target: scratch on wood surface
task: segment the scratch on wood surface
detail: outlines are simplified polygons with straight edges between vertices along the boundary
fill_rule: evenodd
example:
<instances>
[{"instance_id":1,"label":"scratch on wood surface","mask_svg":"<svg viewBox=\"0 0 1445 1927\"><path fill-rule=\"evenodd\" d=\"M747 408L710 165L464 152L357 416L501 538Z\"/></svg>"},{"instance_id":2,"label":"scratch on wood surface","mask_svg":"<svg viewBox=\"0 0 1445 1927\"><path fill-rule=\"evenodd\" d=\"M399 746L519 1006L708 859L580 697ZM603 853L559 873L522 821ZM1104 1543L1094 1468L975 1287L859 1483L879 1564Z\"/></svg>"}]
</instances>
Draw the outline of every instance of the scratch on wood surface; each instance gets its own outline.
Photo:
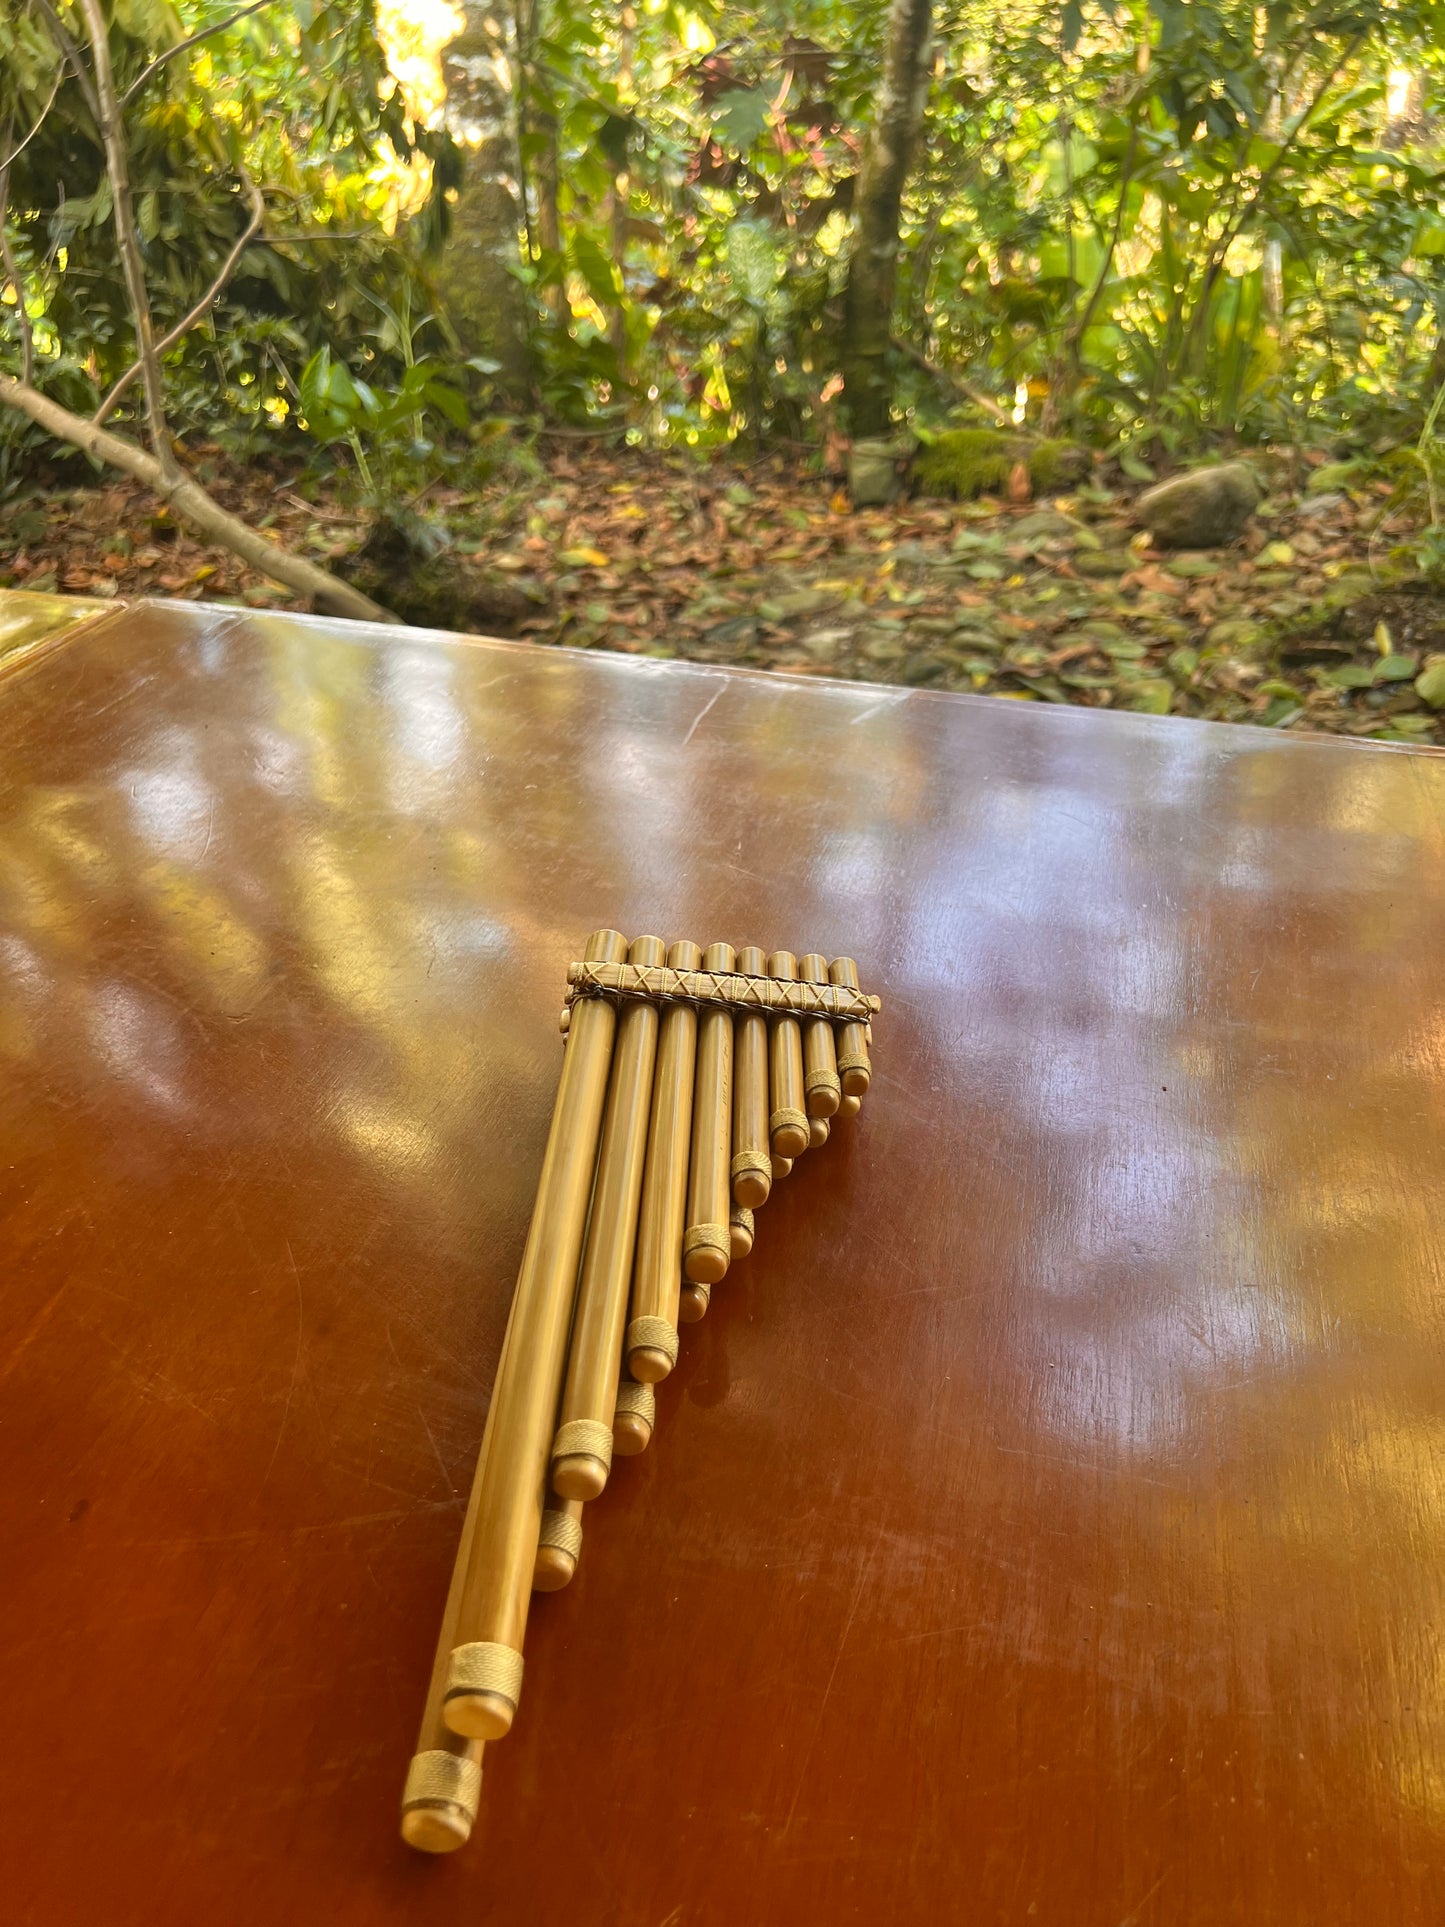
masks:
<instances>
[{"instance_id":1,"label":"scratch on wood surface","mask_svg":"<svg viewBox=\"0 0 1445 1927\"><path fill-rule=\"evenodd\" d=\"M31 1320L29 1326L0 1370L0 1383L4 1382L13 1372L26 1352L42 1332L67 1288L63 1282L39 1309Z\"/></svg>"},{"instance_id":2,"label":"scratch on wood surface","mask_svg":"<svg viewBox=\"0 0 1445 1927\"><path fill-rule=\"evenodd\" d=\"M871 718L882 711L908 699L912 692L907 690L893 692L880 698L869 704L850 719L849 726L855 726Z\"/></svg>"},{"instance_id":3,"label":"scratch on wood surface","mask_svg":"<svg viewBox=\"0 0 1445 1927\"><path fill-rule=\"evenodd\" d=\"M290 1381L272 1455L262 1482L263 1487L268 1480L276 1462L287 1425L301 1371L302 1356L304 1341L304 1300L299 1272L289 1240L285 1239L285 1246L294 1278L297 1300L297 1327L296 1344Z\"/></svg>"},{"instance_id":4,"label":"scratch on wood surface","mask_svg":"<svg viewBox=\"0 0 1445 1927\"><path fill-rule=\"evenodd\" d=\"M837 1645L833 1664L824 1688L814 1726L803 1760L793 1797L783 1829L785 1834L791 1826L811 1762L846 1644L857 1614L866 1582L884 1534L886 1523L881 1521L871 1543L859 1566L857 1579Z\"/></svg>"},{"instance_id":5,"label":"scratch on wood surface","mask_svg":"<svg viewBox=\"0 0 1445 1927\"><path fill-rule=\"evenodd\" d=\"M723 692L722 688L718 688L698 712L681 740L681 746L685 747L690 741L703 720L719 700Z\"/></svg>"}]
</instances>

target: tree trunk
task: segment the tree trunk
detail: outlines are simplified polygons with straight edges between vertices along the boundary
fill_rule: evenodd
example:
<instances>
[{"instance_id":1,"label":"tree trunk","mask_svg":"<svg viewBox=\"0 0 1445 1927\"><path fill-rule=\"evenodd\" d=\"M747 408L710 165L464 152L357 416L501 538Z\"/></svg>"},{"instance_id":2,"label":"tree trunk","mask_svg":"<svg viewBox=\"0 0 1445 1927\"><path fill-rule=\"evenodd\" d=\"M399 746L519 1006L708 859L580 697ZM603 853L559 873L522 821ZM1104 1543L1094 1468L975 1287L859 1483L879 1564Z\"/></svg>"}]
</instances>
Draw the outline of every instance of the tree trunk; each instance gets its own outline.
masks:
<instances>
[{"instance_id":1,"label":"tree trunk","mask_svg":"<svg viewBox=\"0 0 1445 1927\"><path fill-rule=\"evenodd\" d=\"M843 367L848 414L854 438L887 435L891 424L891 387L887 367L898 250L901 201L922 122L930 76L932 35L931 0L890 0L883 74L876 117L865 151L855 201L855 229L846 289Z\"/></svg>"},{"instance_id":2,"label":"tree trunk","mask_svg":"<svg viewBox=\"0 0 1445 1927\"><path fill-rule=\"evenodd\" d=\"M465 0L463 33L442 50L446 126L465 154L465 171L437 278L451 319L466 349L499 363L498 385L509 400L527 400L532 386L530 295L515 273L520 263L521 191L516 93L517 52L512 11Z\"/></svg>"}]
</instances>

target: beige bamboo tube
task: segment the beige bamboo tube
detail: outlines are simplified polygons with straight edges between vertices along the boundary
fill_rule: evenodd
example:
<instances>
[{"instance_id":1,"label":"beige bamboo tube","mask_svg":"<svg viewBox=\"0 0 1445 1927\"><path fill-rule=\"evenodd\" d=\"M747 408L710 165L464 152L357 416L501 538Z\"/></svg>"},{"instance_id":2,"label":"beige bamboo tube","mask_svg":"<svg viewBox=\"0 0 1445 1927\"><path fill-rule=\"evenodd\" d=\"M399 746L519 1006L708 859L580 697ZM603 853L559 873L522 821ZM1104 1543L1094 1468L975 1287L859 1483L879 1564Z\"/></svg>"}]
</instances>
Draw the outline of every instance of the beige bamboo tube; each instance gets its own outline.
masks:
<instances>
[{"instance_id":1,"label":"beige bamboo tube","mask_svg":"<svg viewBox=\"0 0 1445 1927\"><path fill-rule=\"evenodd\" d=\"M683 1282L679 1296L679 1320L683 1323L698 1323L705 1317L710 1303L711 1285L701 1282Z\"/></svg>"},{"instance_id":2,"label":"beige bamboo tube","mask_svg":"<svg viewBox=\"0 0 1445 1927\"><path fill-rule=\"evenodd\" d=\"M805 1108L809 1119L827 1119L836 1114L841 1097L841 1086L837 1065L833 1023L825 1017L810 1017L802 1020L802 1040L804 1071ZM819 953L807 953L798 960L798 977L805 981L822 984L829 983L829 961Z\"/></svg>"},{"instance_id":3,"label":"beige bamboo tube","mask_svg":"<svg viewBox=\"0 0 1445 1927\"><path fill-rule=\"evenodd\" d=\"M731 1009L704 1007L699 1014L693 1125L687 1213L682 1249L683 1275L688 1282L714 1285L725 1276L731 1257L729 1225L732 1127L733 1015ZM710 944L704 954L704 969L731 972L736 965L733 946L721 942Z\"/></svg>"},{"instance_id":4,"label":"beige bamboo tube","mask_svg":"<svg viewBox=\"0 0 1445 1927\"><path fill-rule=\"evenodd\" d=\"M681 1251L686 1205L696 1060L697 1016L693 1006L679 1002L664 1009L661 1019L631 1294L631 1320L625 1338L626 1368L633 1380L656 1383L670 1373L677 1356ZM703 953L695 943L680 940L669 948L667 962L674 969L698 969Z\"/></svg>"},{"instance_id":5,"label":"beige bamboo tube","mask_svg":"<svg viewBox=\"0 0 1445 1927\"><path fill-rule=\"evenodd\" d=\"M594 1178L617 1016L607 1001L590 997L574 1009L539 1184L488 1421L492 1440L464 1582L442 1711L449 1729L470 1739L500 1739L512 1725L521 1686L523 1642L545 1494L547 1465L559 1401L587 1211ZM626 955L626 939L605 929L589 938L587 957L620 962Z\"/></svg>"},{"instance_id":6,"label":"beige bamboo tube","mask_svg":"<svg viewBox=\"0 0 1445 1927\"><path fill-rule=\"evenodd\" d=\"M830 1133L830 1119L822 1117L814 1117L809 1120L810 1149L820 1148L827 1143Z\"/></svg>"},{"instance_id":7,"label":"beige bamboo tube","mask_svg":"<svg viewBox=\"0 0 1445 1927\"><path fill-rule=\"evenodd\" d=\"M563 1589L574 1575L581 1549L583 1504L580 1500L558 1499L543 1512L533 1572L532 1589L539 1592L553 1592Z\"/></svg>"},{"instance_id":8,"label":"beige bamboo tube","mask_svg":"<svg viewBox=\"0 0 1445 1927\"><path fill-rule=\"evenodd\" d=\"M856 1094L844 1094L840 1102L838 1117L844 1120L855 1118L862 1109L862 1097Z\"/></svg>"},{"instance_id":9,"label":"beige bamboo tube","mask_svg":"<svg viewBox=\"0 0 1445 1927\"><path fill-rule=\"evenodd\" d=\"M565 1500L591 1501L603 1492L611 1465L614 1409L629 1300L659 1028L659 1009L654 1003L636 1001L625 1004L620 1013L571 1337L569 1359L551 1461L551 1489ZM668 952L660 937L641 937L629 947L628 961L639 966L662 965Z\"/></svg>"},{"instance_id":10,"label":"beige bamboo tube","mask_svg":"<svg viewBox=\"0 0 1445 1927\"><path fill-rule=\"evenodd\" d=\"M772 1183L769 1134L768 1020L761 1011L737 1014L734 1026L734 1098L733 1139L730 1172L733 1198L738 1204L754 1210L766 1202ZM737 971L758 977L766 974L767 958L758 946L745 946L737 952Z\"/></svg>"},{"instance_id":11,"label":"beige bamboo tube","mask_svg":"<svg viewBox=\"0 0 1445 1927\"><path fill-rule=\"evenodd\" d=\"M730 1218L731 1254L734 1260L746 1257L752 1250L755 1234L755 1222L753 1212L746 1207L734 1204Z\"/></svg>"},{"instance_id":12,"label":"beige bamboo tube","mask_svg":"<svg viewBox=\"0 0 1445 1927\"><path fill-rule=\"evenodd\" d=\"M775 1158L795 1159L808 1148L808 1129L805 1108L803 1059L800 1022L795 1016L774 1016L770 1033L770 1149ZM768 975L788 981L797 980L796 960L791 952L778 951L768 959Z\"/></svg>"},{"instance_id":13,"label":"beige bamboo tube","mask_svg":"<svg viewBox=\"0 0 1445 1927\"><path fill-rule=\"evenodd\" d=\"M771 1174L774 1182L786 1177L791 1171L795 1160L791 1158L781 1157L774 1154L771 1159Z\"/></svg>"},{"instance_id":14,"label":"beige bamboo tube","mask_svg":"<svg viewBox=\"0 0 1445 1927\"><path fill-rule=\"evenodd\" d=\"M861 1099L867 1092L871 1079L868 1026L861 1022L848 1021L839 1026L836 1043L837 1063L843 1097L855 1096ZM853 989L860 988L856 963L850 958L844 957L833 960L829 972L830 982Z\"/></svg>"},{"instance_id":15,"label":"beige bamboo tube","mask_svg":"<svg viewBox=\"0 0 1445 1927\"><path fill-rule=\"evenodd\" d=\"M649 1445L655 1426L656 1399L652 1386L625 1379L618 1385L614 1422L614 1455L619 1456L635 1456L641 1454Z\"/></svg>"},{"instance_id":16,"label":"beige bamboo tube","mask_svg":"<svg viewBox=\"0 0 1445 1927\"><path fill-rule=\"evenodd\" d=\"M495 1426L495 1399L489 1406L445 1606L416 1749L407 1772L402 1799L401 1834L406 1843L423 1852L438 1853L452 1852L466 1843L478 1812L483 1742L459 1737L448 1728L442 1711L465 1578ZM496 1374L500 1377L511 1328L510 1317Z\"/></svg>"}]
</instances>

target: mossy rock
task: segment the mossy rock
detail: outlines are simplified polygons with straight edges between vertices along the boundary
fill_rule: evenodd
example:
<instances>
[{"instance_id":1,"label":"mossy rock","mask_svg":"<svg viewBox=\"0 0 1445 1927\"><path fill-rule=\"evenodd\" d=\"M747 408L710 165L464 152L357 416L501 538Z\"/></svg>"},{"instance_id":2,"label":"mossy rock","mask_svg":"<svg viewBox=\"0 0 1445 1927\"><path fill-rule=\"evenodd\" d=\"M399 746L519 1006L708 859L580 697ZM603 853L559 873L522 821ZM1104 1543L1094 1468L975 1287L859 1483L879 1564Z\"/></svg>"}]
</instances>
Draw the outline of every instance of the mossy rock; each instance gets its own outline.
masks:
<instances>
[{"instance_id":1,"label":"mossy rock","mask_svg":"<svg viewBox=\"0 0 1445 1927\"><path fill-rule=\"evenodd\" d=\"M919 493L929 496L965 500L1002 489L1018 463L1026 464L1034 494L1047 494L1079 482L1092 464L1088 451L1064 440L1039 440L997 429L962 429L943 431L924 443L915 462L914 476Z\"/></svg>"},{"instance_id":2,"label":"mossy rock","mask_svg":"<svg viewBox=\"0 0 1445 1927\"><path fill-rule=\"evenodd\" d=\"M544 611L545 603L513 582L496 579L451 550L445 531L410 510L379 512L359 549L335 561L334 572L369 596L406 624L454 632L507 637L518 635L520 624Z\"/></svg>"}]
</instances>

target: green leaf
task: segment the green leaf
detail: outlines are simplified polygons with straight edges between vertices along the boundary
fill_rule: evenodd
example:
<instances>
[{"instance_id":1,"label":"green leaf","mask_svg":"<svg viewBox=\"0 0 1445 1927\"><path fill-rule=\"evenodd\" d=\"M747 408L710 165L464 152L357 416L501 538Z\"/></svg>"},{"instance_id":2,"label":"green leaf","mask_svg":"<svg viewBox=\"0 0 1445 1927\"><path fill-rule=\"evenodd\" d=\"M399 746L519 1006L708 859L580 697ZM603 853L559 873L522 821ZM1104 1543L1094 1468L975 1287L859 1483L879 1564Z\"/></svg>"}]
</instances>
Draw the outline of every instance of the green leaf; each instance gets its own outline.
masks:
<instances>
[{"instance_id":1,"label":"green leaf","mask_svg":"<svg viewBox=\"0 0 1445 1927\"><path fill-rule=\"evenodd\" d=\"M614 264L603 252L596 240L584 231L579 231L572 237L571 250L574 265L593 299L604 308L615 306L622 293L620 278Z\"/></svg>"},{"instance_id":2,"label":"green leaf","mask_svg":"<svg viewBox=\"0 0 1445 1927\"><path fill-rule=\"evenodd\" d=\"M1418 667L1417 659L1408 655L1391 654L1380 658L1374 669L1374 680L1377 684L1412 681L1416 678Z\"/></svg>"},{"instance_id":3,"label":"green leaf","mask_svg":"<svg viewBox=\"0 0 1445 1927\"><path fill-rule=\"evenodd\" d=\"M1438 710L1445 709L1445 657L1437 656L1431 660L1415 679L1414 686L1416 692L1431 709Z\"/></svg>"},{"instance_id":4,"label":"green leaf","mask_svg":"<svg viewBox=\"0 0 1445 1927\"><path fill-rule=\"evenodd\" d=\"M751 89L735 89L721 95L712 108L712 119L718 134L729 144L740 149L750 148L758 141L769 122L770 103L764 91Z\"/></svg>"}]
</instances>

